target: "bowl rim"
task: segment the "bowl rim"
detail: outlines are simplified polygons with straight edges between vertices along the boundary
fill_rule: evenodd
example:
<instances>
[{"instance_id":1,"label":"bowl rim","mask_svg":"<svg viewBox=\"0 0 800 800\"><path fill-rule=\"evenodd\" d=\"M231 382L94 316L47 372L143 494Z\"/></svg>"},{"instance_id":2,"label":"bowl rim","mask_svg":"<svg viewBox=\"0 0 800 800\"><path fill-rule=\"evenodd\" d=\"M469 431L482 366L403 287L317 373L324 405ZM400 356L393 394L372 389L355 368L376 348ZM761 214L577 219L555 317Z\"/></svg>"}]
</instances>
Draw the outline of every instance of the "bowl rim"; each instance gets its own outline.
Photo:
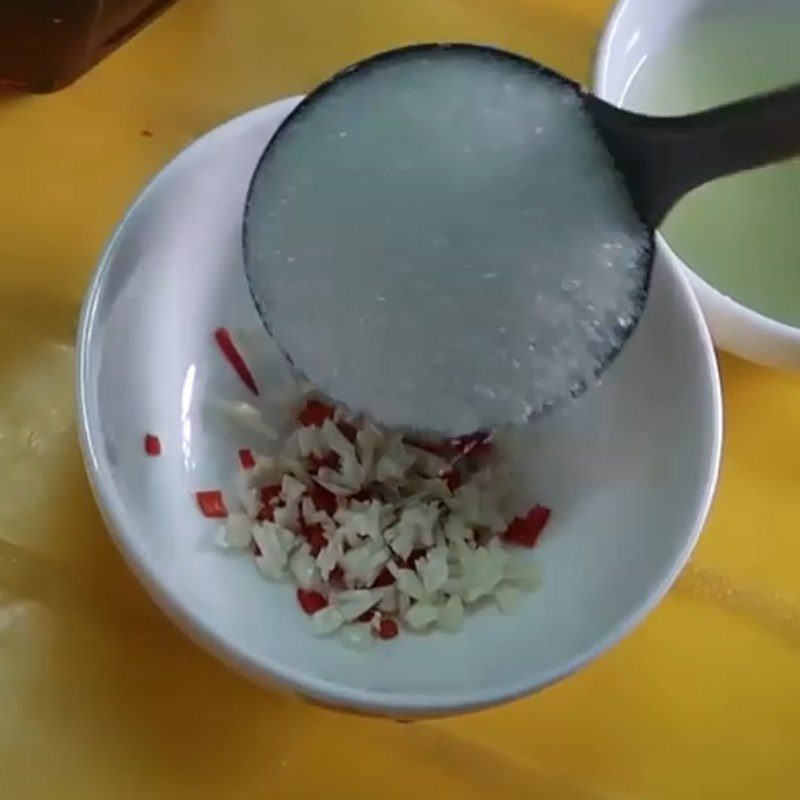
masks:
<instances>
[{"instance_id":1,"label":"bowl rim","mask_svg":"<svg viewBox=\"0 0 800 800\"><path fill-rule=\"evenodd\" d=\"M734 326L740 326L743 332L754 331L765 341L793 348L797 352L790 362L796 364L800 363L800 328L765 315L718 289L704 279L681 257L660 232L656 230L656 238L664 253L688 275L693 290L708 313L732 321ZM591 60L589 89L600 98L616 105L620 101L608 97L607 89L613 61L617 51L615 40L621 28L623 19L640 0L616 0L606 17ZM738 339L746 339L746 335L736 336L737 342L726 341L725 345L738 354L751 358L752 345L743 341L739 344ZM763 363L773 363L768 354L759 352L757 360ZM787 359L779 358L781 364ZM763 346L755 349L762 352Z\"/></svg>"},{"instance_id":2,"label":"bowl rim","mask_svg":"<svg viewBox=\"0 0 800 800\"><path fill-rule=\"evenodd\" d=\"M270 659L256 658L222 632L211 628L178 594L156 576L137 544L137 525L118 492L104 448L99 412L92 389L93 345L100 305L113 265L117 241L126 233L132 216L146 201L153 188L171 175L195 148L227 128L245 124L268 108L297 101L296 97L283 99L235 117L191 143L151 179L124 214L101 255L82 305L76 340L76 376L75 393L78 436L89 481L98 506L116 548L153 599L174 623L202 648L257 682L274 686L276 682L283 687L330 706L383 715L416 717L454 715L497 705L534 693L574 673L625 637L660 602L681 571L696 544L708 514L718 477L722 445L723 412L719 371L711 339L701 311L684 273L670 266L686 304L701 348L702 367L707 375L713 429L702 488L685 543L664 576L626 617L590 646L566 662L531 679L488 690L461 691L444 697L421 693L403 694L343 687L331 681L297 672Z\"/></svg>"}]
</instances>

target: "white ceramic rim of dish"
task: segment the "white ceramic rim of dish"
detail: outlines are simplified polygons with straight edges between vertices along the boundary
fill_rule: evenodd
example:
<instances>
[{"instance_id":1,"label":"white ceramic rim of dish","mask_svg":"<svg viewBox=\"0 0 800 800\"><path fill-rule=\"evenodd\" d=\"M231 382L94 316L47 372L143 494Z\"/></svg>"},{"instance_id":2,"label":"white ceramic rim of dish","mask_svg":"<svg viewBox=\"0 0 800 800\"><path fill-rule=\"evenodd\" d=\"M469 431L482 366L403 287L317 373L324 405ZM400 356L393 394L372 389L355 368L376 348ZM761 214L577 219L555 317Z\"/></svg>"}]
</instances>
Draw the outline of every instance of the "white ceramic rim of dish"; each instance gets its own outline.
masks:
<instances>
[{"instance_id":1,"label":"white ceramic rim of dish","mask_svg":"<svg viewBox=\"0 0 800 800\"><path fill-rule=\"evenodd\" d=\"M129 541L137 526L118 493L111 477L111 469L103 447L99 419L91 399L90 346L101 290L111 267L115 244L136 208L145 201L151 188L179 163L187 151L182 151L151 179L122 218L103 253L85 296L77 332L76 397L80 443L93 493L117 549L153 598L172 621L202 648L217 655L222 661L259 683L274 686L278 684L328 705L385 715L440 716L469 712L511 701L542 689L574 673L624 638L663 598L680 573L696 544L707 517L717 483L722 446L723 412L719 373L712 341L701 310L684 273L673 269L696 327L711 387L715 430L702 492L685 545L669 571L633 611L595 645L536 680L509 685L501 690L466 692L445 704L434 696L405 694L396 696L385 692L344 688L332 682L302 674L271 661L251 658L208 626L179 596L154 578L146 561ZM223 124L230 124L259 110L255 109ZM295 102L297 98L286 98L285 103Z\"/></svg>"},{"instance_id":2,"label":"white ceramic rim of dish","mask_svg":"<svg viewBox=\"0 0 800 800\"><path fill-rule=\"evenodd\" d=\"M717 289L702 278L676 253L660 233L656 232L657 243L666 258L687 276L704 312L716 343L723 349L752 361L775 367L792 368L800 367L800 328L773 319L741 303ZM591 89L601 98L616 104L620 98L607 96L611 73L619 69L615 61L621 42L616 41L622 36L623 19L640 0L617 0L608 15L595 49L591 72Z\"/></svg>"}]
</instances>

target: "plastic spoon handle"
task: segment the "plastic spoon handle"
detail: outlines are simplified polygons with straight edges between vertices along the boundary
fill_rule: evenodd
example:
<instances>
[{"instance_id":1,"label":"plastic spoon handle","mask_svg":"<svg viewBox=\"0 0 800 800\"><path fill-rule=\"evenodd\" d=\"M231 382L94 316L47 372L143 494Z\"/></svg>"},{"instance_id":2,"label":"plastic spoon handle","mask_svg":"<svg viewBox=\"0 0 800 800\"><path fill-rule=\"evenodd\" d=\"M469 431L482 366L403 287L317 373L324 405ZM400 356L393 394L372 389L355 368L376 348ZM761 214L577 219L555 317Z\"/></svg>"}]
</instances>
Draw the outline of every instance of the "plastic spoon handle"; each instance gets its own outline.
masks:
<instances>
[{"instance_id":1,"label":"plastic spoon handle","mask_svg":"<svg viewBox=\"0 0 800 800\"><path fill-rule=\"evenodd\" d=\"M634 202L644 222L655 229L675 203L693 189L713 179L790 158L800 153L800 83L783 89L689 115L676 117L651 117L622 110L590 95L585 96L586 105L626 181Z\"/></svg>"}]
</instances>

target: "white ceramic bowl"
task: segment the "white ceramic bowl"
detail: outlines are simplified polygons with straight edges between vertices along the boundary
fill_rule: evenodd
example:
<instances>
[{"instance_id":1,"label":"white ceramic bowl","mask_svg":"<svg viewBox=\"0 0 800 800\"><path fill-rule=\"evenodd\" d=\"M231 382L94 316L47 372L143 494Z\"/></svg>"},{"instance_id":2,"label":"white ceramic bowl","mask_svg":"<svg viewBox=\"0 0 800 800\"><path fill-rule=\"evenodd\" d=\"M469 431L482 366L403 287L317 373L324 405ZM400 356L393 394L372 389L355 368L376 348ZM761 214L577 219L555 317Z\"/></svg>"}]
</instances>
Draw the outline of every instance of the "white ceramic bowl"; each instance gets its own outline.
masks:
<instances>
[{"instance_id":1,"label":"white ceramic bowl","mask_svg":"<svg viewBox=\"0 0 800 800\"><path fill-rule=\"evenodd\" d=\"M612 10L597 48L593 74L593 92L610 103L626 105L623 99L632 80L648 55L659 50L695 14L711 10L728 13L738 7L756 7L763 13L769 13L769 7L797 2L795 0L620 0ZM738 302L703 280L673 251L659 234L658 243L665 261L685 272L698 298L717 345L726 350L756 362L778 367L800 368L800 329L772 319Z\"/></svg>"},{"instance_id":2,"label":"white ceramic bowl","mask_svg":"<svg viewBox=\"0 0 800 800\"><path fill-rule=\"evenodd\" d=\"M256 679L278 683L329 704L402 717L454 713L489 706L532 692L578 669L628 632L663 596L691 552L705 519L717 477L722 419L718 375L710 338L685 278L668 262L657 265L650 301L637 333L600 386L565 411L514 437L517 491L529 502L542 501L554 509L553 522L535 550L545 581L513 617L485 612L468 619L462 634L403 635L361 654L313 637L289 586L266 583L249 558L222 554L212 542L215 525L199 516L192 492L226 484L235 468L235 449L243 443L219 426L205 409L210 397L245 398L245 392L214 348L211 333L218 324L258 328L259 322L246 289L240 251L240 229L246 185L264 144L295 101L288 99L235 119L191 145L149 185L123 221L104 256L86 298L78 339L78 410L86 466L98 500L119 549L162 607L203 646ZM159 434L165 451L159 459L145 457L141 443L144 432ZM282 378L265 359L253 366L262 385L273 388Z\"/></svg>"}]
</instances>

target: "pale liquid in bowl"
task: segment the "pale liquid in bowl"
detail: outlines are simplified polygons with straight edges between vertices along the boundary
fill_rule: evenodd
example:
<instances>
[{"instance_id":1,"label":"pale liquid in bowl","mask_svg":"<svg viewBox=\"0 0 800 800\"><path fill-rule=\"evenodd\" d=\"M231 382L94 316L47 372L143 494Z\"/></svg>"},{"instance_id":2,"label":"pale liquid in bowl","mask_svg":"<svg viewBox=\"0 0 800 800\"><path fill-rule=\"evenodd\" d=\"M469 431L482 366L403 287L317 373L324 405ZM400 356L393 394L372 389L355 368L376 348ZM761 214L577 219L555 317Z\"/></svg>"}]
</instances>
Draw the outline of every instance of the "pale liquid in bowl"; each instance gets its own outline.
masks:
<instances>
[{"instance_id":1,"label":"pale liquid in bowl","mask_svg":"<svg viewBox=\"0 0 800 800\"><path fill-rule=\"evenodd\" d=\"M800 326L800 158L720 179L697 189L678 203L662 225L662 233L681 258L708 283L752 309L790 325ZM800 81L800 4L766 2L763 8L719 10L687 21L662 50L648 56L630 84L622 103L628 108L655 115L684 114Z\"/></svg>"},{"instance_id":2,"label":"pale liquid in bowl","mask_svg":"<svg viewBox=\"0 0 800 800\"><path fill-rule=\"evenodd\" d=\"M453 435L522 421L588 385L627 336L638 317L643 300L649 237L632 207L626 190L575 91L518 59L473 49L424 51L370 67L327 91L285 128L254 179L246 228L248 272L253 292L277 340L303 374L355 411L366 411L386 424Z\"/></svg>"}]
</instances>

